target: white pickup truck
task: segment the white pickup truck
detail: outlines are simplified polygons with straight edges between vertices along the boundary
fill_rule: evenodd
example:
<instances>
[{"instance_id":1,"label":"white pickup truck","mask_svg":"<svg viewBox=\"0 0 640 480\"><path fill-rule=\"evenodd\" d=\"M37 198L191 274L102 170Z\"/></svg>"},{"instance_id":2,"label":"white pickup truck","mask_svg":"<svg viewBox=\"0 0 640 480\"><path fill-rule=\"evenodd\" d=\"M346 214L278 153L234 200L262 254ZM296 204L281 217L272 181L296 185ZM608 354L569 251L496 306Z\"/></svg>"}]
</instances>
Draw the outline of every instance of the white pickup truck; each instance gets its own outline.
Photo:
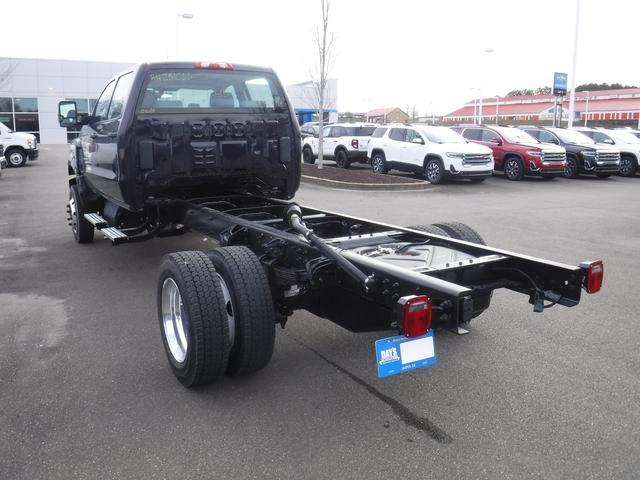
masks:
<instances>
[{"instance_id":1,"label":"white pickup truck","mask_svg":"<svg viewBox=\"0 0 640 480\"><path fill-rule=\"evenodd\" d=\"M332 124L323 128L323 158L326 159L334 160L338 168L348 168L353 161L367 162L367 152L368 144L372 134L378 125L374 124L356 123L343 123L339 124ZM303 139L303 162L313 164L318 156L319 137L314 135Z\"/></svg>"},{"instance_id":2,"label":"white pickup truck","mask_svg":"<svg viewBox=\"0 0 640 480\"><path fill-rule=\"evenodd\" d=\"M25 165L28 160L37 160L39 152L37 139L34 134L14 132L2 123L0 121L0 141L4 146L4 155L9 167L21 167Z\"/></svg>"}]
</instances>

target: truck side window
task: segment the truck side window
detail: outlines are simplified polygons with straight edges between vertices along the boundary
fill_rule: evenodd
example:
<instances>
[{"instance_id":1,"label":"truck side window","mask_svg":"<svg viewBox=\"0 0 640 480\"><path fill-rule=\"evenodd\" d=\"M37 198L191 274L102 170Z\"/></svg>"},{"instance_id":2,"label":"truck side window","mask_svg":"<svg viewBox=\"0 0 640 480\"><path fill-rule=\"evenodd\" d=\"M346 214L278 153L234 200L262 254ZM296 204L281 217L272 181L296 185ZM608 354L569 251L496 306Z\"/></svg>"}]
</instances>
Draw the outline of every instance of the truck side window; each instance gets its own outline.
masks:
<instances>
[{"instance_id":1,"label":"truck side window","mask_svg":"<svg viewBox=\"0 0 640 480\"><path fill-rule=\"evenodd\" d=\"M392 128L389 134L389 138L396 141L404 141L405 139L405 129L396 128Z\"/></svg>"},{"instance_id":2,"label":"truck side window","mask_svg":"<svg viewBox=\"0 0 640 480\"><path fill-rule=\"evenodd\" d=\"M115 85L115 79L106 86L99 98L96 104L94 115L96 117L94 121L99 121L107 119L108 111Z\"/></svg>"},{"instance_id":3,"label":"truck side window","mask_svg":"<svg viewBox=\"0 0 640 480\"><path fill-rule=\"evenodd\" d=\"M331 127L326 127L324 128L323 129L323 136L324 138L332 136L330 135L331 131Z\"/></svg>"},{"instance_id":4,"label":"truck side window","mask_svg":"<svg viewBox=\"0 0 640 480\"><path fill-rule=\"evenodd\" d=\"M559 143L555 136L551 133L546 131L540 130L542 131L538 131L539 135L537 138L540 142L547 143L554 143L558 144ZM533 132L531 131L527 131L527 133L532 134Z\"/></svg>"},{"instance_id":5,"label":"truck side window","mask_svg":"<svg viewBox=\"0 0 640 480\"><path fill-rule=\"evenodd\" d=\"M107 118L112 119L120 118L125 107L126 101L130 92L133 79L133 74L130 72L123 75L119 78L112 97Z\"/></svg>"},{"instance_id":6,"label":"truck side window","mask_svg":"<svg viewBox=\"0 0 640 480\"><path fill-rule=\"evenodd\" d=\"M463 137L470 140L480 141L481 139L482 131L479 129L472 128L470 129L465 129L463 133L462 134Z\"/></svg>"},{"instance_id":7,"label":"truck side window","mask_svg":"<svg viewBox=\"0 0 640 480\"><path fill-rule=\"evenodd\" d=\"M491 140L499 138L497 134L495 132L488 130L482 130L482 134L481 141L486 142L490 142Z\"/></svg>"},{"instance_id":8,"label":"truck side window","mask_svg":"<svg viewBox=\"0 0 640 480\"><path fill-rule=\"evenodd\" d=\"M598 143L605 143L613 145L615 143L612 138L607 135L600 132L593 132L593 140Z\"/></svg>"},{"instance_id":9,"label":"truck side window","mask_svg":"<svg viewBox=\"0 0 640 480\"><path fill-rule=\"evenodd\" d=\"M419 134L415 130L411 129L406 129L405 132L405 142L412 142L414 138L421 138Z\"/></svg>"}]
</instances>

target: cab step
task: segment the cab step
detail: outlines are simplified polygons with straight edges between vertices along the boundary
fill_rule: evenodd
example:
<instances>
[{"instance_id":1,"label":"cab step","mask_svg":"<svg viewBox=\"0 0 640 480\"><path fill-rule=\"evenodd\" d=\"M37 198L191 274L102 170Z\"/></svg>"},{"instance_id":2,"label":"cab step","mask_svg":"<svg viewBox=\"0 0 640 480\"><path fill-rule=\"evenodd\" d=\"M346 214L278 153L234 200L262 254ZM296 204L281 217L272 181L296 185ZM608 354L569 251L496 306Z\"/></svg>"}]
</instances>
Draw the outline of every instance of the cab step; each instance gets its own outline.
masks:
<instances>
[{"instance_id":1,"label":"cab step","mask_svg":"<svg viewBox=\"0 0 640 480\"><path fill-rule=\"evenodd\" d=\"M88 213L84 214L84 218L103 234L105 238L110 240L114 246L127 242L131 239L126 234L117 228L109 226L108 222L98 213Z\"/></svg>"},{"instance_id":2,"label":"cab step","mask_svg":"<svg viewBox=\"0 0 640 480\"><path fill-rule=\"evenodd\" d=\"M90 223L98 230L101 230L109 226L106 220L102 218L100 214L96 213L84 213L84 218Z\"/></svg>"}]
</instances>

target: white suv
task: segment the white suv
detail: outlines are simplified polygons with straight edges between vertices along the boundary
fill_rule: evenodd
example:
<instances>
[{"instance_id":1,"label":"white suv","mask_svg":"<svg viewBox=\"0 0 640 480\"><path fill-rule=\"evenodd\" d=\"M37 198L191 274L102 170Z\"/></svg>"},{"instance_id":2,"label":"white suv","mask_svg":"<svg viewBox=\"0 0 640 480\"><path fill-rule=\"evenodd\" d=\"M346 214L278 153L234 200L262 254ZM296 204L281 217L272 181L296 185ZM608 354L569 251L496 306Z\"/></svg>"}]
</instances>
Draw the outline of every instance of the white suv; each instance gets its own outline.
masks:
<instances>
[{"instance_id":1,"label":"white suv","mask_svg":"<svg viewBox=\"0 0 640 480\"><path fill-rule=\"evenodd\" d=\"M615 146L620 150L620 158L619 175L627 177L631 177L635 175L638 170L640 155L640 138L630 132L622 130L614 130L595 128L579 127L575 129L588 136L597 143Z\"/></svg>"},{"instance_id":2,"label":"white suv","mask_svg":"<svg viewBox=\"0 0 640 480\"><path fill-rule=\"evenodd\" d=\"M472 181L480 182L491 175L494 167L492 151L487 147L469 142L459 134L448 128L444 127L417 125L391 124L377 128L369 143L367 155L370 160L373 172L383 174L392 169L414 172L422 175L433 184L439 184L446 178L468 178Z\"/></svg>"},{"instance_id":3,"label":"white suv","mask_svg":"<svg viewBox=\"0 0 640 480\"><path fill-rule=\"evenodd\" d=\"M338 168L348 168L353 161L359 161L363 163L367 161L367 149L371 135L376 130L377 124L353 123L343 123L339 124L332 124L323 128L323 159L334 159ZM318 156L319 136L311 136L303 139L303 161L306 163L314 163Z\"/></svg>"}]
</instances>

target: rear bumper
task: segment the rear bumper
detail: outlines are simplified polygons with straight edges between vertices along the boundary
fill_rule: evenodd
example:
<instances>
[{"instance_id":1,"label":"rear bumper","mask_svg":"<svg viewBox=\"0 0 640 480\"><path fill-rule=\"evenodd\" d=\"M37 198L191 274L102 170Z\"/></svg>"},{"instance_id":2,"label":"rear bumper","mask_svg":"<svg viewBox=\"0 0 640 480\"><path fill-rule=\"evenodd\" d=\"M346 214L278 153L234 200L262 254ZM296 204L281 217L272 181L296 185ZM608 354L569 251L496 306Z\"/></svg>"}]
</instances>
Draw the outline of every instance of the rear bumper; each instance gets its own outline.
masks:
<instances>
[{"instance_id":1,"label":"rear bumper","mask_svg":"<svg viewBox=\"0 0 640 480\"><path fill-rule=\"evenodd\" d=\"M38 158L39 154L39 149L37 148L33 149L28 149L26 150L29 160L35 160Z\"/></svg>"},{"instance_id":2,"label":"rear bumper","mask_svg":"<svg viewBox=\"0 0 640 480\"><path fill-rule=\"evenodd\" d=\"M366 160L367 158L367 152L366 150L362 151L354 150L347 150L347 155L349 159L359 159Z\"/></svg>"}]
</instances>

